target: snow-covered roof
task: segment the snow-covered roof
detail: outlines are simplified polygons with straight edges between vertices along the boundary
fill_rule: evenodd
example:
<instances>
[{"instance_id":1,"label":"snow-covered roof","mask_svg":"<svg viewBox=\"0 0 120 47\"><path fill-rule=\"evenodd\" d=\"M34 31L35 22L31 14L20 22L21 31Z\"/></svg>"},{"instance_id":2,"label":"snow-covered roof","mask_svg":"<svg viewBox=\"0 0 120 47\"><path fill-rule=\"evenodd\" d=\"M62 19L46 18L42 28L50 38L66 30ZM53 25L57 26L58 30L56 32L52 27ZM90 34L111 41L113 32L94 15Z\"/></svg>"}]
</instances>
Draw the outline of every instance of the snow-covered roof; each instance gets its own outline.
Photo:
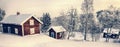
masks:
<instances>
[{"instance_id":1,"label":"snow-covered roof","mask_svg":"<svg viewBox=\"0 0 120 47\"><path fill-rule=\"evenodd\" d=\"M51 26L50 29L52 28L55 32L62 32L67 31L61 26ZM48 28L48 30L49 30L49 29Z\"/></svg>"},{"instance_id":2,"label":"snow-covered roof","mask_svg":"<svg viewBox=\"0 0 120 47\"><path fill-rule=\"evenodd\" d=\"M21 25L25 22L30 18L33 17L41 23L43 24L42 21L41 21L31 14L22 14L18 15L11 15L7 17L6 17L0 22L2 23L15 24Z\"/></svg>"},{"instance_id":3,"label":"snow-covered roof","mask_svg":"<svg viewBox=\"0 0 120 47\"><path fill-rule=\"evenodd\" d=\"M105 28L103 32L106 33L107 33L107 29L108 31L108 33L118 34L120 31L119 29L116 29L112 28L110 32L110 28Z\"/></svg>"}]
</instances>

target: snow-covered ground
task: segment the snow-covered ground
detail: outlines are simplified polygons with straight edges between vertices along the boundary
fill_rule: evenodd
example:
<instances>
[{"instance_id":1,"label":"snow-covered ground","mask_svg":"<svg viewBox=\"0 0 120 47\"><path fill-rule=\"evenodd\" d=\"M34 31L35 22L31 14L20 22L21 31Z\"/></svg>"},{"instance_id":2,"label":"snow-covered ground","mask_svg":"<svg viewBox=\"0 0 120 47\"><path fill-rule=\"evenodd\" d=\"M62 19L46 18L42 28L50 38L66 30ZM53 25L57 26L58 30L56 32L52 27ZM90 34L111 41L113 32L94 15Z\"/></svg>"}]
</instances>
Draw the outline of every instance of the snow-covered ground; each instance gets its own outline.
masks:
<instances>
[{"instance_id":1,"label":"snow-covered ground","mask_svg":"<svg viewBox=\"0 0 120 47\"><path fill-rule=\"evenodd\" d=\"M56 41L49 43L44 43L39 45L38 47L120 47L120 44L118 43L114 44L116 43L111 43L99 42L95 42L81 41L76 41L62 40L58 40L60 41ZM37 46L36 45L36 47L37 47Z\"/></svg>"},{"instance_id":2,"label":"snow-covered ground","mask_svg":"<svg viewBox=\"0 0 120 47\"><path fill-rule=\"evenodd\" d=\"M42 34L31 35L25 36L21 37L23 36L12 35L10 34L6 34L0 33L0 47L33 47L38 44L49 42L53 41L57 41L54 39L49 37L49 36Z\"/></svg>"},{"instance_id":3,"label":"snow-covered ground","mask_svg":"<svg viewBox=\"0 0 120 47\"><path fill-rule=\"evenodd\" d=\"M32 35L22 36L24 37L15 35L7 34L0 33L0 47L120 47L120 43L116 43L108 42L110 43L103 42L99 41L101 42L97 41L99 42L84 41L79 41L83 39L80 39L80 37L82 37L79 33L75 33L79 35L75 36L75 38L71 38L71 40L60 40L54 39L48 36L49 35L41 34Z\"/></svg>"}]
</instances>

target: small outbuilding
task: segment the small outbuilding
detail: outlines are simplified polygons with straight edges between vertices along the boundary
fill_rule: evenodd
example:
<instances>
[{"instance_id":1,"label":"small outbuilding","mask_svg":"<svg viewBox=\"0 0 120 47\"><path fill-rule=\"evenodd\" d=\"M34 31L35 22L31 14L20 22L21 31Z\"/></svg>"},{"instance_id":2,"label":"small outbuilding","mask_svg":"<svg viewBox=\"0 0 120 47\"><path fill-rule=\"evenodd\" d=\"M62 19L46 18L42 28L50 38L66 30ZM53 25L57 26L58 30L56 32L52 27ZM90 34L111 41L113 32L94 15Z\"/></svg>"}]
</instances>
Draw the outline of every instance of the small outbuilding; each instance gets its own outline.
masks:
<instances>
[{"instance_id":1,"label":"small outbuilding","mask_svg":"<svg viewBox=\"0 0 120 47\"><path fill-rule=\"evenodd\" d=\"M3 33L7 33L19 35L21 36L35 34L39 34L41 30L40 28L43 23L33 15L29 14L18 14L16 15L11 15L7 17L4 18L1 22L3 30Z\"/></svg>"},{"instance_id":2,"label":"small outbuilding","mask_svg":"<svg viewBox=\"0 0 120 47\"><path fill-rule=\"evenodd\" d=\"M48 29L49 35L49 36L57 39L61 39L64 38L65 34L65 30L66 31L62 26L53 26Z\"/></svg>"},{"instance_id":3,"label":"small outbuilding","mask_svg":"<svg viewBox=\"0 0 120 47\"><path fill-rule=\"evenodd\" d=\"M118 29L110 28L112 29L108 28L105 28L103 31L103 37L106 38L113 38L114 39L119 38L120 32L120 30Z\"/></svg>"}]
</instances>

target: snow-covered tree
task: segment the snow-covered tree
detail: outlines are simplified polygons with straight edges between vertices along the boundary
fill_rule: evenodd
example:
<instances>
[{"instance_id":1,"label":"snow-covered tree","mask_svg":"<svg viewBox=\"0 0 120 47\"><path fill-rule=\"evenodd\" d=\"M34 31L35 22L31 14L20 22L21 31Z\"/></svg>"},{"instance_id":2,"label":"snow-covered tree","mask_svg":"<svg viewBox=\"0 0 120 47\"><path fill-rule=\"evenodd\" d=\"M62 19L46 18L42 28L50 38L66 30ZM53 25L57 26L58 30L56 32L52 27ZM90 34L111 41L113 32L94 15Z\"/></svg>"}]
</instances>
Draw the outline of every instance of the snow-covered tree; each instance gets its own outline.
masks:
<instances>
[{"instance_id":1,"label":"snow-covered tree","mask_svg":"<svg viewBox=\"0 0 120 47\"><path fill-rule=\"evenodd\" d=\"M5 15L6 15L5 10L4 10L0 8L0 21L3 19ZM0 32L2 30L1 23L0 25Z\"/></svg>"},{"instance_id":2,"label":"snow-covered tree","mask_svg":"<svg viewBox=\"0 0 120 47\"><path fill-rule=\"evenodd\" d=\"M3 19L6 13L4 12L6 11L0 8L0 21Z\"/></svg>"},{"instance_id":3,"label":"snow-covered tree","mask_svg":"<svg viewBox=\"0 0 120 47\"><path fill-rule=\"evenodd\" d=\"M68 26L69 31L68 35L68 39L71 37L69 36L73 36L75 35L71 32L73 32L78 30L78 19L77 10L73 8L71 9L70 10L68 13L69 18L70 17L68 21L69 21Z\"/></svg>"},{"instance_id":4,"label":"snow-covered tree","mask_svg":"<svg viewBox=\"0 0 120 47\"><path fill-rule=\"evenodd\" d=\"M61 12L59 17L56 17L56 20L53 21L55 21L60 25L62 25L68 32L68 40L69 38L70 37L74 35L71 35L73 31L78 31L79 29L79 28L78 24L79 26L78 21L77 9L73 8L71 9L70 9L66 12Z\"/></svg>"},{"instance_id":5,"label":"snow-covered tree","mask_svg":"<svg viewBox=\"0 0 120 47\"><path fill-rule=\"evenodd\" d=\"M89 18L91 19L93 19L89 17L93 17L93 0L84 0L81 6L83 7L81 9L85 17L84 21L85 19L85 26L84 30L85 28L84 35L84 40L87 40L86 36L87 37L88 28L89 20L88 22ZM91 22L91 21L90 20L90 22Z\"/></svg>"},{"instance_id":6,"label":"snow-covered tree","mask_svg":"<svg viewBox=\"0 0 120 47\"><path fill-rule=\"evenodd\" d=\"M42 30L44 32L46 32L49 27L50 27L51 23L51 19L49 13L47 13L43 14L43 17L41 19L42 23L43 21Z\"/></svg>"},{"instance_id":7,"label":"snow-covered tree","mask_svg":"<svg viewBox=\"0 0 120 47\"><path fill-rule=\"evenodd\" d=\"M112 29L115 24L116 26L118 21L117 18L116 20L117 16L116 17L117 13L115 9L114 10L113 6L108 7L111 9L101 10L97 12L97 17L99 21L99 22L102 26L104 28L108 28L107 31L108 32L109 28L111 31L111 27ZM106 42L109 42L109 38L107 36L106 38Z\"/></svg>"}]
</instances>

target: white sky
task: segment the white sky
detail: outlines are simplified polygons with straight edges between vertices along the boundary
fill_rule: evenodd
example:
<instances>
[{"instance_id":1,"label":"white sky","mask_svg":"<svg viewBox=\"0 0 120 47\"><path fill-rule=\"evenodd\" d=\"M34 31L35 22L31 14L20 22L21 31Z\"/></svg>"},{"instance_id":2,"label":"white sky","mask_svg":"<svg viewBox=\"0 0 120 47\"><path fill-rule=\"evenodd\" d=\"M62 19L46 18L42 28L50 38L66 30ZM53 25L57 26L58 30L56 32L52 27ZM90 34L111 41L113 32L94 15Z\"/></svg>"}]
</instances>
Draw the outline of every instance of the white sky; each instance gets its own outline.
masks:
<instances>
[{"instance_id":1,"label":"white sky","mask_svg":"<svg viewBox=\"0 0 120 47\"><path fill-rule=\"evenodd\" d=\"M80 8L81 10L81 5L83 0L0 0L0 7L5 9L7 13L7 15L16 14L17 10L18 11L24 14L25 13L29 13L34 14L38 16L43 16L41 15L45 12L49 12L51 16L51 17L55 17L59 16L60 12L65 11L71 8L72 7L77 8L77 9L79 13L81 12ZM120 0L94 0L94 8L95 12L99 10L105 9L112 4L114 5L112 6L119 7L120 7L119 3L120 5Z\"/></svg>"}]
</instances>

